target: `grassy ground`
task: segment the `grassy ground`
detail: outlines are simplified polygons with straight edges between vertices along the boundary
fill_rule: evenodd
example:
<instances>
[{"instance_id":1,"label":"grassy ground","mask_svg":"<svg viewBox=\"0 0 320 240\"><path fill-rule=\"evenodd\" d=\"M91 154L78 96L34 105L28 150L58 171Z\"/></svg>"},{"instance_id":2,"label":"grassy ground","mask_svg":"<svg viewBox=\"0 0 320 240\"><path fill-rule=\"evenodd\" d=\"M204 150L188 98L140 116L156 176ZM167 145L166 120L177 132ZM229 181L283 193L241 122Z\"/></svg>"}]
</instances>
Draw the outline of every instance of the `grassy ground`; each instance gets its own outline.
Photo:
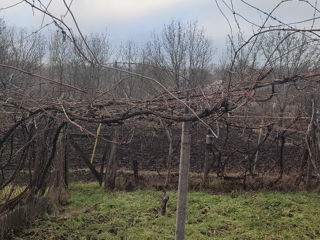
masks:
<instances>
[{"instance_id":1,"label":"grassy ground","mask_svg":"<svg viewBox=\"0 0 320 240\"><path fill-rule=\"evenodd\" d=\"M15 197L21 193L25 190L25 187L19 186L12 187L14 186L11 185L9 185L7 186L1 190L0 191L0 204L2 204L6 202L4 201L11 199Z\"/></svg>"},{"instance_id":2,"label":"grassy ground","mask_svg":"<svg viewBox=\"0 0 320 240\"><path fill-rule=\"evenodd\" d=\"M70 204L64 208L58 216L46 216L36 222L28 228L14 235L13 239L110 239L174 239L175 216L176 206L176 191L169 192L168 212L166 216L161 216L160 209L162 192L151 190L139 190L131 192L106 192L93 182L89 184L74 184L70 186L71 195ZM190 192L188 199L186 234L186 239L305 239L320 239L320 195L302 192L294 193L281 193L277 192L263 193L239 193L234 192L230 194L216 195L199 192Z\"/></svg>"}]
</instances>

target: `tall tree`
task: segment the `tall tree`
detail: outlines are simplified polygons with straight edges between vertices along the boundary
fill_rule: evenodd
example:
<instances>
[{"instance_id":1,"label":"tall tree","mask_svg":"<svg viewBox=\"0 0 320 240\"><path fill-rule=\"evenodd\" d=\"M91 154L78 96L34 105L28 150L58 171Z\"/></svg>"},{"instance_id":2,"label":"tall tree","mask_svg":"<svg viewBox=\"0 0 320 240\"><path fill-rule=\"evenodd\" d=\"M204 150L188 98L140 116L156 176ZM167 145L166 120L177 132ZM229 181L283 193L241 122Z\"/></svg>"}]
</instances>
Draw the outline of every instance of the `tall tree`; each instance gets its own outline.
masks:
<instances>
[{"instance_id":1,"label":"tall tree","mask_svg":"<svg viewBox=\"0 0 320 240\"><path fill-rule=\"evenodd\" d=\"M164 84L173 89L184 89L194 87L198 85L206 83L212 60L212 49L211 44L207 37L206 37L204 29L199 27L197 22L193 22L188 24L184 24L179 21L173 21L169 24L164 26L161 34L153 34L153 40L147 44L148 59L150 64L166 72L160 76Z\"/></svg>"}]
</instances>

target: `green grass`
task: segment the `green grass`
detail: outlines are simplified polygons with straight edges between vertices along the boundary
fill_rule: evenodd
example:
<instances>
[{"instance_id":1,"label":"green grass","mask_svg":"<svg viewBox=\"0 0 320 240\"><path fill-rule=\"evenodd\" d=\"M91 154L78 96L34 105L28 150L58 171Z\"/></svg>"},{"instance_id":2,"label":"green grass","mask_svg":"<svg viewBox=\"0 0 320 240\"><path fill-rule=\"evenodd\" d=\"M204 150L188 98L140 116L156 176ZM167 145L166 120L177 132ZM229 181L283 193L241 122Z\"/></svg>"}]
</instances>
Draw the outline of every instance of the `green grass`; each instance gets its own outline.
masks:
<instances>
[{"instance_id":1,"label":"green grass","mask_svg":"<svg viewBox=\"0 0 320 240\"><path fill-rule=\"evenodd\" d=\"M25 190L25 187L21 186L17 186L9 185L4 188L0 190L0 204L2 204L6 202L6 201L11 199L17 196Z\"/></svg>"},{"instance_id":2,"label":"green grass","mask_svg":"<svg viewBox=\"0 0 320 240\"><path fill-rule=\"evenodd\" d=\"M186 239L304 239L320 239L320 195L304 192L290 193L269 192L263 193L248 193L216 195L199 192L190 192L188 196L187 222L186 229ZM17 234L14 239L132 239L174 239L176 200L176 192L169 192L168 212L166 216L161 216L160 210L162 192L151 190L140 190L132 192L106 192L96 184L74 184L70 186L71 196L70 203L59 216L47 216L43 219L39 220L30 227Z\"/></svg>"}]
</instances>

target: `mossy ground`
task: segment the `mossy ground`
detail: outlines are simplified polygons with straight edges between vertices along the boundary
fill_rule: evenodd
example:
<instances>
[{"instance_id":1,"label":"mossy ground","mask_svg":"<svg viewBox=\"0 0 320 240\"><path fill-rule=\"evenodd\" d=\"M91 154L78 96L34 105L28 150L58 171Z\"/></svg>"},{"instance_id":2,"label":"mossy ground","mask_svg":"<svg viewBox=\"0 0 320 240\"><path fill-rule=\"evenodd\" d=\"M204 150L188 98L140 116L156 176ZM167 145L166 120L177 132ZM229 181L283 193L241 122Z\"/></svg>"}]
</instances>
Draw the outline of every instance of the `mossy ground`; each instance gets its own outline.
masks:
<instances>
[{"instance_id":1,"label":"mossy ground","mask_svg":"<svg viewBox=\"0 0 320 240\"><path fill-rule=\"evenodd\" d=\"M62 209L58 216L47 216L38 220L31 226L13 234L13 239L31 239L35 240L52 239L174 239L176 200L177 196L176 191L169 191L168 210L166 216L161 216L160 209L162 192L153 190L139 190L131 192L107 192L94 183L87 184L74 184L70 186L71 195L70 204ZM303 192L282 193L278 192L264 192L256 193L252 192L224 194L215 195L202 192L190 192L188 196L187 222L186 229L186 239L305 239L320 239L320 195Z\"/></svg>"}]
</instances>

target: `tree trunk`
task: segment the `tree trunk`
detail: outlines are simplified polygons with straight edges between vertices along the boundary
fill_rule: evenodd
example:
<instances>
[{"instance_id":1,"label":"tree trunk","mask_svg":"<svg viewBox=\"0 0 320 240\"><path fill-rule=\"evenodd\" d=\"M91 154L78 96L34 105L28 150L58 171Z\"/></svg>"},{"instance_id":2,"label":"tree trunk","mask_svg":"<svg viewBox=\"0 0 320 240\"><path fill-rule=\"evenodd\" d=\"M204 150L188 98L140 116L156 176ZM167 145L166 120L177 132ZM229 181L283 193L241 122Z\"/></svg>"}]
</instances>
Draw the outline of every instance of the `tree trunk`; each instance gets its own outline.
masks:
<instances>
[{"instance_id":1,"label":"tree trunk","mask_svg":"<svg viewBox=\"0 0 320 240\"><path fill-rule=\"evenodd\" d=\"M117 156L117 149L118 145L119 144L115 143L118 139L119 133L119 127L115 127L114 132L113 142L111 148L109 159L106 171L105 180L105 188L112 190L114 190L115 187L116 175L118 167Z\"/></svg>"},{"instance_id":2,"label":"tree trunk","mask_svg":"<svg viewBox=\"0 0 320 240\"><path fill-rule=\"evenodd\" d=\"M57 144L56 157L54 165L55 169L55 174L56 178L54 187L59 191L65 186L64 181L64 169L65 151L65 147L63 139L64 138L63 134L60 134Z\"/></svg>"},{"instance_id":3,"label":"tree trunk","mask_svg":"<svg viewBox=\"0 0 320 240\"><path fill-rule=\"evenodd\" d=\"M176 217L176 221L175 240L183 240L184 238L185 225L186 213L187 200L188 184L188 175L190 163L190 159L191 137L191 122L183 122L182 127L181 145L180 156L179 178L178 193L177 213Z\"/></svg>"},{"instance_id":4,"label":"tree trunk","mask_svg":"<svg viewBox=\"0 0 320 240\"><path fill-rule=\"evenodd\" d=\"M44 167L44 161L46 161L48 157L48 147L46 143L47 143L47 131L44 132L44 133L40 135L37 141L36 145L36 153L34 163L33 162L34 173L32 177L32 185L34 185L38 186L38 185L41 180L41 173Z\"/></svg>"},{"instance_id":5,"label":"tree trunk","mask_svg":"<svg viewBox=\"0 0 320 240\"><path fill-rule=\"evenodd\" d=\"M312 116L306 134L305 142L308 149L309 155L308 169L306 170L310 171L313 170L313 171L317 176L319 180L320 176L320 171L318 167L317 163L319 159L319 150L320 146L319 145L320 141L318 133L316 133L316 129L318 128L319 130L319 126L317 124L316 108L315 105L313 98L312 100ZM309 174L310 181L309 185L311 182L311 171ZM318 192L320 189L320 185L317 190ZM311 165L313 166L311 168L310 164Z\"/></svg>"},{"instance_id":6,"label":"tree trunk","mask_svg":"<svg viewBox=\"0 0 320 240\"><path fill-rule=\"evenodd\" d=\"M165 189L164 192L162 199L161 215L164 216L166 213L166 209L169 198L168 194L167 196L167 192Z\"/></svg>"},{"instance_id":7,"label":"tree trunk","mask_svg":"<svg viewBox=\"0 0 320 240\"><path fill-rule=\"evenodd\" d=\"M307 172L306 181L306 185L308 189L311 187L312 173L313 168L312 163L310 158L311 157L307 158Z\"/></svg>"},{"instance_id":8,"label":"tree trunk","mask_svg":"<svg viewBox=\"0 0 320 240\"><path fill-rule=\"evenodd\" d=\"M307 148L305 148L303 152L303 156L301 160L300 168L298 177L296 178L295 185L298 186L299 186L302 180L306 175L305 174L305 170L304 172L305 166L309 163L307 162L311 160L307 159L309 158L309 152Z\"/></svg>"},{"instance_id":9,"label":"tree trunk","mask_svg":"<svg viewBox=\"0 0 320 240\"><path fill-rule=\"evenodd\" d=\"M134 178L135 185L138 185L139 183L139 173L138 162L136 158L135 157L132 161L132 165Z\"/></svg>"},{"instance_id":10,"label":"tree trunk","mask_svg":"<svg viewBox=\"0 0 320 240\"><path fill-rule=\"evenodd\" d=\"M64 149L65 150L64 157L64 182L66 187L68 187L69 183L69 169L68 154L67 154L69 149L68 148L68 144L65 144ZM67 137L65 137L66 142L68 141Z\"/></svg>"},{"instance_id":11,"label":"tree trunk","mask_svg":"<svg viewBox=\"0 0 320 240\"><path fill-rule=\"evenodd\" d=\"M54 166L54 178L53 185L49 193L48 192L48 197L50 200L50 207L49 212L56 213L58 212L57 206L60 204L64 205L67 203L68 199L68 195L66 194L64 173L65 169L65 140L64 135L62 132L59 137L57 142L55 159L53 164Z\"/></svg>"}]
</instances>

